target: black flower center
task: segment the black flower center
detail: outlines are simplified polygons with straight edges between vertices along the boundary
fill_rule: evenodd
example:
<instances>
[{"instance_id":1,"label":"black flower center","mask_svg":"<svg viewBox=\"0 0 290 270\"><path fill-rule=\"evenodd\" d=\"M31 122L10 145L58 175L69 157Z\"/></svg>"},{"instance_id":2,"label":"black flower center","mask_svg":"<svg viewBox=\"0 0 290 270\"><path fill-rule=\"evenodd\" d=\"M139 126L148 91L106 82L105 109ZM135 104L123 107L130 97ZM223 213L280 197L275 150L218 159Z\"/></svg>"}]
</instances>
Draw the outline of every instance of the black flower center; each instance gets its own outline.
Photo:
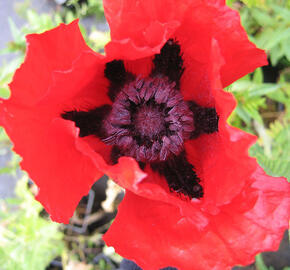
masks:
<instances>
[{"instance_id":1,"label":"black flower center","mask_svg":"<svg viewBox=\"0 0 290 270\"><path fill-rule=\"evenodd\" d=\"M140 162L164 161L171 156L180 154L183 149L183 141L189 138L194 129L193 114L188 105L183 99L182 95L175 87L175 82L170 82L167 77L160 77L137 78L124 86L116 97L111 111L104 121L104 129L106 136L103 140L105 143L117 146L123 155L133 157Z\"/></svg>"},{"instance_id":2,"label":"black flower center","mask_svg":"<svg viewBox=\"0 0 290 270\"><path fill-rule=\"evenodd\" d=\"M129 156L135 158L139 163L141 168L149 166L165 178L171 191L184 195L190 198L199 198L203 196L201 181L195 172L194 167L187 159L184 142L190 139L194 139L203 134L208 134L218 131L218 117L214 108L207 108L200 106L193 101L185 101L180 91L180 80L184 71L182 54L179 44L171 38L162 48L160 54L156 54L153 60L154 67L148 77L142 78L126 71L125 66L122 60L115 60L107 63L104 73L110 84L108 91L108 95L113 102L112 106L106 105L87 111L69 111L62 114L62 118L74 121L76 126L80 128L80 136L95 135L108 145L112 145L111 156L112 163L117 163L119 156Z\"/></svg>"}]
</instances>

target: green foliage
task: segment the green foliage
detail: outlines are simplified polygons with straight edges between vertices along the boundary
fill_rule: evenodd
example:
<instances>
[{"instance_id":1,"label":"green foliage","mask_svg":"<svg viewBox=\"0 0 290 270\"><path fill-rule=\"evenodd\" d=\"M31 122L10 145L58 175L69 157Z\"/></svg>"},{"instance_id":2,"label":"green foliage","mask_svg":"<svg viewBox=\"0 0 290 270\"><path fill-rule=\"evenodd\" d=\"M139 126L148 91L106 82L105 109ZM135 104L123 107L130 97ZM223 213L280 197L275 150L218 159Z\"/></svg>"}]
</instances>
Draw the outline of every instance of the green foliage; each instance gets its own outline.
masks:
<instances>
[{"instance_id":1,"label":"green foliage","mask_svg":"<svg viewBox=\"0 0 290 270\"><path fill-rule=\"evenodd\" d=\"M286 81L285 76L281 76L280 80L276 84L272 83L263 83L263 75L261 69L257 69L252 76L247 76L231 85L228 89L234 94L237 100L237 107L228 121L233 125L243 129L248 132L258 135L259 140L250 150L250 154L258 159L259 163L265 170L269 174L273 176L284 176L290 179L290 157L289 159L290 146L289 142L290 136L290 119L289 115L290 105L290 84ZM277 112L278 106L282 107L284 111ZM272 104L272 108L267 104Z\"/></svg>"},{"instance_id":2,"label":"green foliage","mask_svg":"<svg viewBox=\"0 0 290 270\"><path fill-rule=\"evenodd\" d=\"M60 13L48 14L44 13L39 15L35 10L29 9L22 12L27 22L24 26L19 29L13 21L12 19L8 19L12 36L14 41L9 42L6 48L0 51L1 54L10 53L20 53L20 55L24 55L26 47L25 36L32 33L41 33L45 31L49 30L57 26L61 23L69 23L78 18L83 16L79 16L78 12L75 13L71 11L68 11L62 14ZM109 33L101 32L92 27L90 36L88 35L85 28L80 24L80 28L85 40L92 49L98 51L109 41ZM100 1L95 1L97 6L100 6ZM18 58L16 61L21 62L22 58ZM90 4L93 1L89 1ZM92 8L93 6L88 5ZM6 67L2 67L6 69ZM0 80L1 81L1 75Z\"/></svg>"},{"instance_id":3,"label":"green foliage","mask_svg":"<svg viewBox=\"0 0 290 270\"><path fill-rule=\"evenodd\" d=\"M256 258L255 265L257 270L275 270L275 268L271 266L269 267L267 267L267 266L264 262L262 255L263 254L260 254L256 256ZM283 270L290 270L290 267L284 267Z\"/></svg>"},{"instance_id":4,"label":"green foliage","mask_svg":"<svg viewBox=\"0 0 290 270\"><path fill-rule=\"evenodd\" d=\"M278 120L271 124L269 130L267 130L269 138L268 142L269 142L268 149L266 145L267 140L259 140L250 150L250 154L256 157L259 163L265 170L267 174L274 176L284 176L290 180L290 155L289 157L290 149L289 139L290 137L290 124L282 123ZM269 149L269 151L265 150Z\"/></svg>"},{"instance_id":5,"label":"green foliage","mask_svg":"<svg viewBox=\"0 0 290 270\"><path fill-rule=\"evenodd\" d=\"M16 171L19 167L20 157L17 155L13 153L12 152L12 157L6 165L5 167L0 167L0 175L3 174L10 174L14 176L16 176ZM0 157L2 153L4 155L9 151L10 145L9 139L5 132L4 132L2 127L0 127Z\"/></svg>"},{"instance_id":6,"label":"green foliage","mask_svg":"<svg viewBox=\"0 0 290 270\"><path fill-rule=\"evenodd\" d=\"M87 3L85 3L79 4L79 0L68 0L65 5L74 7L75 12L77 17L83 17L95 15L98 17L102 15L103 15L104 10L103 8L103 4L101 0L87 0Z\"/></svg>"},{"instance_id":7,"label":"green foliage","mask_svg":"<svg viewBox=\"0 0 290 270\"><path fill-rule=\"evenodd\" d=\"M258 6L264 6L265 2L265 0L242 0L240 1L249 7ZM239 1L233 0L227 0L226 3L228 6L232 6L238 2Z\"/></svg>"},{"instance_id":8,"label":"green foliage","mask_svg":"<svg viewBox=\"0 0 290 270\"><path fill-rule=\"evenodd\" d=\"M227 89L235 95L237 102L237 107L228 121L233 125L246 131L258 135L258 142L250 149L250 154L254 156L267 173L273 176L284 176L290 179L290 160L289 156L290 148L290 75L289 71L290 61L290 54L289 50L290 38L290 11L289 13L290 2L282 0L243 0L244 5L238 4L237 1L228 1L227 3L235 8L238 8L242 19L242 23L253 42L259 47L265 49L273 66L279 66L280 75L277 81L272 83L264 83L264 76L261 68L257 69L253 74L246 76L233 84Z\"/></svg>"},{"instance_id":9,"label":"green foliage","mask_svg":"<svg viewBox=\"0 0 290 270\"><path fill-rule=\"evenodd\" d=\"M111 270L112 268L109 264L108 265L104 259L101 259L98 264L99 269L102 270Z\"/></svg>"},{"instance_id":10,"label":"green foliage","mask_svg":"<svg viewBox=\"0 0 290 270\"><path fill-rule=\"evenodd\" d=\"M268 268L264 262L261 254L260 254L256 256L256 261L255 263L257 270L275 270L274 268L270 266L270 268Z\"/></svg>"},{"instance_id":11,"label":"green foliage","mask_svg":"<svg viewBox=\"0 0 290 270\"><path fill-rule=\"evenodd\" d=\"M108 43L110 39L110 35L109 32L105 32L99 31L96 29L92 28L91 31L90 35L88 36L87 41L88 45L96 51L103 51L104 46Z\"/></svg>"},{"instance_id":12,"label":"green foliage","mask_svg":"<svg viewBox=\"0 0 290 270\"><path fill-rule=\"evenodd\" d=\"M1 270L28 270L37 269L42 270L48 265L50 261L61 254L63 249L62 236L58 229L59 225L44 219L39 216L42 206L36 201L31 193L27 188L27 178L26 177L18 182L16 191L18 198L0 202L0 260Z\"/></svg>"},{"instance_id":13,"label":"green foliage","mask_svg":"<svg viewBox=\"0 0 290 270\"><path fill-rule=\"evenodd\" d=\"M270 57L271 62L273 65L277 65L279 61L283 60L288 66L290 62L290 18L289 1L282 1L248 0L249 1L242 1L247 4L241 8L240 12L243 26L246 28L251 39L257 46L266 50Z\"/></svg>"},{"instance_id":14,"label":"green foliage","mask_svg":"<svg viewBox=\"0 0 290 270\"><path fill-rule=\"evenodd\" d=\"M228 89L230 91L234 94L236 98L238 103L237 108L231 118L231 123L234 124L237 119L234 118L236 114L240 119L244 121L244 125L235 124L239 127L249 132L254 133L252 122L254 120L258 121L259 123L263 123L262 115L260 111L261 109L266 108L266 97L274 100L278 98L275 96L280 97L280 101L288 105L288 100L289 88L290 84L285 82L277 83L263 83L263 74L260 67L253 74L252 78L248 75L229 86Z\"/></svg>"},{"instance_id":15,"label":"green foliage","mask_svg":"<svg viewBox=\"0 0 290 270\"><path fill-rule=\"evenodd\" d=\"M13 60L8 63L3 63L5 64L1 67L0 68L0 98L8 98L10 94L10 91L8 85L11 82L12 78L13 75L15 71L19 66L23 59L23 57L21 56Z\"/></svg>"},{"instance_id":16,"label":"green foliage","mask_svg":"<svg viewBox=\"0 0 290 270\"><path fill-rule=\"evenodd\" d=\"M64 23L68 23L72 21L77 18L71 13L67 13L63 19L58 12L54 15L46 14L39 14L33 10L29 9L23 14L27 22L23 27L19 29L12 20L13 19L8 18L11 32L14 41L9 42L7 48L1 51L1 54L9 53L13 53L17 52L23 55L26 49L25 36L32 33L41 33L55 27L59 24L63 22Z\"/></svg>"}]
</instances>

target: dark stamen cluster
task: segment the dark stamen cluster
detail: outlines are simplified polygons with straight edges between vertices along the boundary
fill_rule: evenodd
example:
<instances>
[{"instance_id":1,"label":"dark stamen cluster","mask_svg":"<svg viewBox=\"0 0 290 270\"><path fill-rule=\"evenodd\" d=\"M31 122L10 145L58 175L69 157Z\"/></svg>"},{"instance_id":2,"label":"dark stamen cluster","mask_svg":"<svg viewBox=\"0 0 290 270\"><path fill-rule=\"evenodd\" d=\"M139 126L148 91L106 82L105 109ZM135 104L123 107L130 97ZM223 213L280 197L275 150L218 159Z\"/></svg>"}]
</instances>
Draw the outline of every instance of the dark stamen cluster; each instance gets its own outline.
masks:
<instances>
[{"instance_id":1,"label":"dark stamen cluster","mask_svg":"<svg viewBox=\"0 0 290 270\"><path fill-rule=\"evenodd\" d=\"M146 78L137 78L126 85L120 92L115 99L111 112L105 120L103 126L106 131L107 136L103 140L105 143L117 146L124 155L133 157L138 161L142 162L163 161L172 155L178 155L183 149L184 140L189 139L194 129L193 114L179 91L175 89L175 82L171 82L165 77L150 77Z\"/></svg>"},{"instance_id":2,"label":"dark stamen cluster","mask_svg":"<svg viewBox=\"0 0 290 270\"><path fill-rule=\"evenodd\" d=\"M172 40L174 39L169 39L166 44L162 47L160 54L155 55L155 57L153 61L154 65L151 75L155 76L156 75L160 74L164 75L169 78L169 80L176 83L176 89L179 89L180 85L180 80L182 75L184 71L182 55L181 54L181 50L180 46L177 41Z\"/></svg>"},{"instance_id":3,"label":"dark stamen cluster","mask_svg":"<svg viewBox=\"0 0 290 270\"><path fill-rule=\"evenodd\" d=\"M152 163L151 166L153 170L158 172L162 175L164 175L167 182L171 191L175 191L176 192L181 193L191 198L199 198L203 196L203 189L200 184L200 180L196 174L193 165L188 162L186 156L185 151L182 151L178 156L174 156L167 160L166 162Z\"/></svg>"}]
</instances>

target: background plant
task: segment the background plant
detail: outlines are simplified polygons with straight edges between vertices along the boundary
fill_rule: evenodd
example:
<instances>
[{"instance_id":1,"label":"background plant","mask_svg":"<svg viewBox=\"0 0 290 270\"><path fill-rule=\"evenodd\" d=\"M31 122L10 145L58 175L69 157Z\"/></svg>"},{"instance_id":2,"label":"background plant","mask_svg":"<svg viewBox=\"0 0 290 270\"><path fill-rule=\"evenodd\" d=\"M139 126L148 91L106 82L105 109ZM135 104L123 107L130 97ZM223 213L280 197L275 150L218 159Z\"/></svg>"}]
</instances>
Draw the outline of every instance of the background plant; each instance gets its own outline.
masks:
<instances>
[{"instance_id":1,"label":"background plant","mask_svg":"<svg viewBox=\"0 0 290 270\"><path fill-rule=\"evenodd\" d=\"M62 234L58 229L58 224L50 222L50 221L41 217L40 214L42 207L34 198L34 197L28 189L25 175L18 183L16 189L17 198L9 199L5 201L0 201L0 260L1 270L22 270L43 269L57 256L62 253L64 245L62 241Z\"/></svg>"},{"instance_id":2,"label":"background plant","mask_svg":"<svg viewBox=\"0 0 290 270\"><path fill-rule=\"evenodd\" d=\"M268 55L269 62L269 66L257 69L254 73L246 76L227 88L234 94L238 102L237 107L230 119L231 124L245 130L258 136L258 141L250 150L250 154L255 157L268 174L275 176L284 176L290 179L290 156L289 158L290 146L289 142L290 136L290 47L290 18L289 1L257 0L247 0L243 1L246 5L240 4L236 6L240 12L242 23L248 33L251 40L259 47L265 49ZM234 7L236 2L230 1Z\"/></svg>"}]
</instances>

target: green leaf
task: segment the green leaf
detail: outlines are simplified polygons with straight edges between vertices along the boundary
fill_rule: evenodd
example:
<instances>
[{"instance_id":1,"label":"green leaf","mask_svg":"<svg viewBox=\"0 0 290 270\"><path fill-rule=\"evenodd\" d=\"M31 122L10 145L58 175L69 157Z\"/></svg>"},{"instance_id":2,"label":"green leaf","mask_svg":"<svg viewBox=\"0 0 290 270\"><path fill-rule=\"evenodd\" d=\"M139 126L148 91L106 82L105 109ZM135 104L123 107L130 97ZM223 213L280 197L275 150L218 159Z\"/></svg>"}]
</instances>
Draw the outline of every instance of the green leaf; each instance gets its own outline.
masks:
<instances>
[{"instance_id":1,"label":"green leaf","mask_svg":"<svg viewBox=\"0 0 290 270\"><path fill-rule=\"evenodd\" d=\"M257 84L259 84L263 83L263 73L261 68L257 68L254 72L253 78L253 82Z\"/></svg>"},{"instance_id":2,"label":"green leaf","mask_svg":"<svg viewBox=\"0 0 290 270\"><path fill-rule=\"evenodd\" d=\"M56 25L58 25L63 22L63 21L59 13L56 13L54 17L54 22L55 20Z\"/></svg>"},{"instance_id":3,"label":"green leaf","mask_svg":"<svg viewBox=\"0 0 290 270\"><path fill-rule=\"evenodd\" d=\"M74 14L73 13L69 11L69 13L68 11L65 17L65 22L68 23L72 22L75 18Z\"/></svg>"},{"instance_id":4,"label":"green leaf","mask_svg":"<svg viewBox=\"0 0 290 270\"><path fill-rule=\"evenodd\" d=\"M271 10L272 8L275 12L276 13L280 15L278 16L281 16L286 22L290 23L290 10L286 7L280 6L274 3L271 3Z\"/></svg>"},{"instance_id":5,"label":"green leaf","mask_svg":"<svg viewBox=\"0 0 290 270\"><path fill-rule=\"evenodd\" d=\"M263 123L262 117L261 116L258 110L259 110L260 107L264 107L265 105L265 99L260 97L258 98L248 99L243 105L244 110L250 115L250 117L256 120L260 123Z\"/></svg>"},{"instance_id":6,"label":"green leaf","mask_svg":"<svg viewBox=\"0 0 290 270\"><path fill-rule=\"evenodd\" d=\"M231 84L229 88L228 88L230 92L235 93L247 91L251 86L252 88L253 83L249 80L240 80L238 81L234 82L236 83Z\"/></svg>"},{"instance_id":7,"label":"green leaf","mask_svg":"<svg viewBox=\"0 0 290 270\"><path fill-rule=\"evenodd\" d=\"M232 5L235 1L236 0L226 0L226 5L230 6L231 8Z\"/></svg>"},{"instance_id":8,"label":"green leaf","mask_svg":"<svg viewBox=\"0 0 290 270\"><path fill-rule=\"evenodd\" d=\"M289 170L290 166L290 161L284 160L279 160L271 159L262 154L258 154L254 156L258 159L257 160L261 167L263 167L267 174L271 175L272 176L283 176L289 179L290 179L290 174Z\"/></svg>"},{"instance_id":9,"label":"green leaf","mask_svg":"<svg viewBox=\"0 0 290 270\"><path fill-rule=\"evenodd\" d=\"M34 11L30 9L28 9L26 13L26 15L28 22L32 25L39 25L41 23L41 19L40 19L41 17Z\"/></svg>"},{"instance_id":10,"label":"green leaf","mask_svg":"<svg viewBox=\"0 0 290 270\"><path fill-rule=\"evenodd\" d=\"M282 49L283 53L289 62L290 60L290 44L289 46L290 42L290 37L287 38L287 40L286 38L282 44Z\"/></svg>"},{"instance_id":11,"label":"green leaf","mask_svg":"<svg viewBox=\"0 0 290 270\"><path fill-rule=\"evenodd\" d=\"M10 94L10 92L8 88L6 87L0 87L0 97L5 99L9 98Z\"/></svg>"},{"instance_id":12,"label":"green leaf","mask_svg":"<svg viewBox=\"0 0 290 270\"><path fill-rule=\"evenodd\" d=\"M271 49L270 54L270 58L272 65L276 66L281 58L284 56L284 52L282 48L282 44L278 43L280 44L278 44Z\"/></svg>"},{"instance_id":13,"label":"green leaf","mask_svg":"<svg viewBox=\"0 0 290 270\"><path fill-rule=\"evenodd\" d=\"M256 260L255 264L257 268L257 270L269 270L265 263L264 263L263 259L262 254L258 254L257 256L256 254Z\"/></svg>"},{"instance_id":14,"label":"green leaf","mask_svg":"<svg viewBox=\"0 0 290 270\"><path fill-rule=\"evenodd\" d=\"M242 105L238 103L238 104L235 110L236 114L247 124L250 125L251 123L251 117L249 113L244 109L243 105Z\"/></svg>"},{"instance_id":15,"label":"green leaf","mask_svg":"<svg viewBox=\"0 0 290 270\"><path fill-rule=\"evenodd\" d=\"M16 42L20 42L24 40L23 36L16 25L13 20L9 17L8 20L9 25L12 36L14 41Z\"/></svg>"},{"instance_id":16,"label":"green leaf","mask_svg":"<svg viewBox=\"0 0 290 270\"><path fill-rule=\"evenodd\" d=\"M290 146L289 142L290 138L290 123L282 123L277 120L272 124L270 126L268 133L272 138L271 145L271 153L269 154L266 153L266 148L265 141L261 141L253 146L250 150L250 154L256 158L261 167L263 167L267 174L274 176L284 176L290 180L290 158L289 154L290 150Z\"/></svg>"},{"instance_id":17,"label":"green leaf","mask_svg":"<svg viewBox=\"0 0 290 270\"><path fill-rule=\"evenodd\" d=\"M283 40L287 40L290 36L290 28L286 26L285 27L278 29L275 30L275 32L273 32L271 37L269 37L269 40L265 45L264 49L269 50L270 50Z\"/></svg>"},{"instance_id":18,"label":"green leaf","mask_svg":"<svg viewBox=\"0 0 290 270\"><path fill-rule=\"evenodd\" d=\"M251 9L251 13L253 17L258 23L259 24L263 26L271 26L275 24L275 18L271 16L264 10L256 8L252 8L254 9Z\"/></svg>"},{"instance_id":19,"label":"green leaf","mask_svg":"<svg viewBox=\"0 0 290 270\"><path fill-rule=\"evenodd\" d=\"M281 89L283 88L279 88L277 91L273 92L269 92L265 95L271 99L281 103L286 104L290 102L290 96L286 94L288 93L286 92L285 92Z\"/></svg>"},{"instance_id":20,"label":"green leaf","mask_svg":"<svg viewBox=\"0 0 290 270\"><path fill-rule=\"evenodd\" d=\"M5 168L0 168L0 175L3 174L9 174L15 170L14 168L8 167L3 167Z\"/></svg>"},{"instance_id":21,"label":"green leaf","mask_svg":"<svg viewBox=\"0 0 290 270\"><path fill-rule=\"evenodd\" d=\"M13 206L13 211L8 211L9 215L7 215L0 207L0 214L1 218L0 223L0 260L1 270L30 270L35 269L44 270L50 261L61 254L64 247L61 240L63 236L61 232L58 230L59 224L48 221L40 217L39 214L42 209L41 205L35 200L33 196L27 188L27 178L24 178L18 182L17 187L18 201L9 201L5 203L8 209ZM18 206L14 204L18 202ZM8 203L14 203L11 205Z\"/></svg>"},{"instance_id":22,"label":"green leaf","mask_svg":"<svg viewBox=\"0 0 290 270\"><path fill-rule=\"evenodd\" d=\"M257 85L252 86L249 92L249 97L260 97L267 94L272 93L278 90L281 87L277 84L267 83L263 84Z\"/></svg>"},{"instance_id":23,"label":"green leaf","mask_svg":"<svg viewBox=\"0 0 290 270\"><path fill-rule=\"evenodd\" d=\"M243 3L250 7L257 6L264 6L264 0L242 0Z\"/></svg>"}]
</instances>

